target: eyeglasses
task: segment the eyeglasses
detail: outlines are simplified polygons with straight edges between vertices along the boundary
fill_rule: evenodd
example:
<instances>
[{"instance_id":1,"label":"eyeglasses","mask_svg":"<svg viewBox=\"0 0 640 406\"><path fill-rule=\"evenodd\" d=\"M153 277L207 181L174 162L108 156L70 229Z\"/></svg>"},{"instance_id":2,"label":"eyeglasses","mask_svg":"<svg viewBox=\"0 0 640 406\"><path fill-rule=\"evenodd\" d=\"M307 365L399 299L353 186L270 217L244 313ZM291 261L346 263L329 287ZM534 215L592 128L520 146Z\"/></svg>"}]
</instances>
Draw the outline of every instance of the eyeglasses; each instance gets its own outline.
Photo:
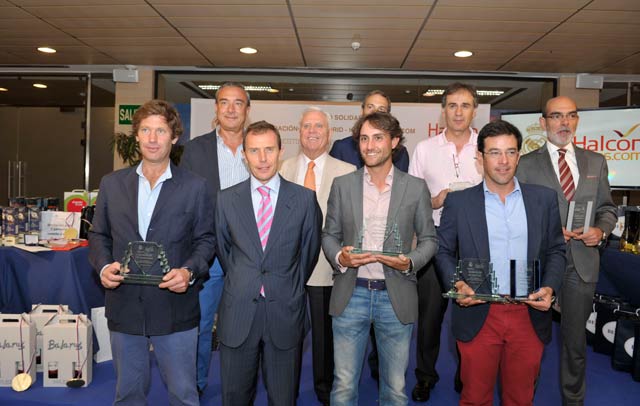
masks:
<instances>
[{"instance_id":1,"label":"eyeglasses","mask_svg":"<svg viewBox=\"0 0 640 406\"><path fill-rule=\"evenodd\" d=\"M491 150L487 152L483 152L483 155L487 156L488 158L496 160L503 156L504 154L507 158L512 159L516 158L519 154L518 150L513 149L509 149L511 150L502 151L498 150Z\"/></svg>"},{"instance_id":2,"label":"eyeglasses","mask_svg":"<svg viewBox=\"0 0 640 406\"><path fill-rule=\"evenodd\" d=\"M566 118L568 120L572 121L578 119L578 113L575 111L570 112L565 114L557 112L554 112L546 115L545 118L552 120L559 121Z\"/></svg>"}]
</instances>

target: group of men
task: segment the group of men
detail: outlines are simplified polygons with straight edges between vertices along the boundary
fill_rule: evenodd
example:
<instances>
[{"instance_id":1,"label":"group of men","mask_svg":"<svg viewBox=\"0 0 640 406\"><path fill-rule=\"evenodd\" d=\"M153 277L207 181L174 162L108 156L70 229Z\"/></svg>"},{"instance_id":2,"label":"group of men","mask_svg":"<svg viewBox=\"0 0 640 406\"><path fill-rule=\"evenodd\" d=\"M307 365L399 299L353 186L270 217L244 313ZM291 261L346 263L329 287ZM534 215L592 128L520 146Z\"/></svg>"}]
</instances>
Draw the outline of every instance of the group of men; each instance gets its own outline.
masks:
<instances>
[{"instance_id":1,"label":"group of men","mask_svg":"<svg viewBox=\"0 0 640 406\"><path fill-rule=\"evenodd\" d=\"M330 154L331 116L319 108L307 108L300 119L300 154L281 163L282 145L278 128L262 120L246 127L251 99L241 84L228 82L216 92L216 129L187 143L179 168L170 163L169 154L182 130L176 110L165 102L153 99L137 110L132 123L143 156L139 166L114 172L102 180L90 240L90 260L106 289L106 310L117 378L115 404L143 404L150 384L148 344L152 344L171 404L197 405L208 381L212 324L217 311L223 405L251 405L255 398L258 369L262 374L270 405L295 405L298 394L303 339L311 328L314 390L321 405L358 405L358 383L370 335L374 343L372 374L379 379L380 405L406 405L405 381L413 326L417 321L416 384L411 393L413 400L424 402L439 379L435 366L439 350L440 329L447 304L441 293L455 288L462 295L452 308L452 324L459 354L462 405L492 404L496 378L500 373L503 404L532 404L544 345L551 339L551 303L557 297L562 309L562 391L564 404L577 405L584 403L585 327L597 278L597 248L616 224L604 157L572 145L578 121L577 106L565 96L549 100L540 119L549 141L538 150L520 158L522 136L515 126L500 120L488 124L478 133L471 126L479 102L473 85L452 83L443 94L442 109L446 130L419 143L409 161L399 121L390 114L391 102L382 91L372 91L362 103L362 114L352 129L352 136L335 142ZM463 280L453 280L459 258L484 258L501 270L510 259L538 260L542 263L541 287L521 304L485 303ZM170 268L158 287L124 283L120 262L130 241L153 241L163 245ZM590 231L564 229L569 201L594 201Z\"/></svg>"}]
</instances>

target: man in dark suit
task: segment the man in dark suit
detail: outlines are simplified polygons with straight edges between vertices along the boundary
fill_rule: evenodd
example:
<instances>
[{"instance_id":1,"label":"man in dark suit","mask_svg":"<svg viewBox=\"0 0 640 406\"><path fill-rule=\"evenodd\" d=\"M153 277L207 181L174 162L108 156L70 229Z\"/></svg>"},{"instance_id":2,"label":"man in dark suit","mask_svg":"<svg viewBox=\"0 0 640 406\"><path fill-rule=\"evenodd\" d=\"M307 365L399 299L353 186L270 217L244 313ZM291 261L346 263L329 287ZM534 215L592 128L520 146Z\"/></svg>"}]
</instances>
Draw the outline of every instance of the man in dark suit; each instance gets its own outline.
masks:
<instances>
[{"instance_id":1,"label":"man in dark suit","mask_svg":"<svg viewBox=\"0 0 640 406\"><path fill-rule=\"evenodd\" d=\"M277 174L278 162L282 152L279 132L272 124L261 121L248 126L244 140L243 152L251 173L250 179L219 193L216 210L216 228L218 239L218 256L225 274L225 286L219 311L219 336L221 344L222 396L224 406L236 405L243 406L252 404L255 397L258 368L261 367L270 405L295 405L298 384L301 344L309 328L306 302L305 285L317 261L320 249L320 231L322 224L322 215L313 191L285 180Z\"/></svg>"},{"instance_id":2,"label":"man in dark suit","mask_svg":"<svg viewBox=\"0 0 640 406\"><path fill-rule=\"evenodd\" d=\"M214 204L218 192L246 180L249 174L241 154L245 123L250 109L250 96L241 83L225 82L215 93L216 128L212 132L199 136L186 144L180 163L181 166L205 178L212 201ZM217 257L209 269L209 279L205 281L199 295L201 317L199 327L197 369L198 390L201 394L207 385L210 365L212 345L212 328L223 288L223 272ZM212 216L215 211L213 203L211 210Z\"/></svg>"},{"instance_id":3,"label":"man in dark suit","mask_svg":"<svg viewBox=\"0 0 640 406\"><path fill-rule=\"evenodd\" d=\"M364 162L360 154L358 140L348 135L348 137L335 141L329 153L333 157L356 166L358 168L364 167ZM366 95L362 103L361 117L375 112L384 112L389 113L391 109L391 100L385 93L380 90L373 90ZM409 156L406 148L401 143L393 150L392 159L394 165L404 172L407 172L409 167Z\"/></svg>"},{"instance_id":4,"label":"man in dark suit","mask_svg":"<svg viewBox=\"0 0 640 406\"><path fill-rule=\"evenodd\" d=\"M376 112L360 118L353 129L354 138L359 139L360 151L366 165L358 171L336 178L331 188L322 240L323 250L334 269L334 282L330 302L330 313L333 317L334 351L334 381L330 402L331 406L358 405L358 385L369 331L373 324L380 362L380 405L406 405L408 399L405 393L405 375L408 364L411 334L418 312L417 281L415 271L423 267L437 251L437 239L431 211L430 195L424 181L404 173L392 165L391 152L402 140L402 131L397 119L387 113ZM417 246L412 249L414 235L417 239ZM400 255L388 255L389 251ZM353 252L354 248L365 250Z\"/></svg>"},{"instance_id":5,"label":"man in dark suit","mask_svg":"<svg viewBox=\"0 0 640 406\"><path fill-rule=\"evenodd\" d=\"M561 326L563 344L561 354L561 380L563 405L583 405L585 396L586 341L585 324L592 310L593 297L598 278L600 260L598 247L602 245L614 227L617 219L616 208L611 197L606 159L600 154L577 147L572 143L579 120L576 103L568 97L555 97L547 102L540 124L547 134L547 143L538 149L522 157L517 174L522 181L546 186L556 190L567 249L567 265L559 301L562 313ZM570 201L583 205L591 200L593 205L588 232L582 232L582 228L573 230L564 229L567 221L568 209Z\"/></svg>"},{"instance_id":6,"label":"man in dark suit","mask_svg":"<svg viewBox=\"0 0 640 406\"><path fill-rule=\"evenodd\" d=\"M141 106L134 115L132 126L141 151L142 161L136 168L121 169L102 178L92 227L89 233L90 262L100 275L102 285L106 288L105 303L116 377L116 392L114 404L145 404L150 381L149 346L153 345L156 359L169 393L169 404L174 405L199 405L196 384L196 350L199 315L198 292L193 284L195 280L206 276L209 261L215 250L211 204L204 179L170 163L169 153L183 130L176 110L165 101L153 100ZM163 245L170 269L157 287L123 283L120 260L125 256L129 242L137 241L155 242Z\"/></svg>"},{"instance_id":7,"label":"man in dark suit","mask_svg":"<svg viewBox=\"0 0 640 406\"><path fill-rule=\"evenodd\" d=\"M565 250L555 192L545 187L520 183L514 176L518 162L522 138L516 127L504 121L488 123L480 132L477 140L478 158L483 163L484 181L477 186L447 195L438 233L440 245L436 260L438 269L447 289L455 288L459 294L469 295L456 300L457 304L452 310L452 326L461 356L461 379L463 384L460 405L492 404L496 376L500 373L503 404L531 405L533 401L534 383L538 376L544 345L551 340L551 318L550 309L553 295L560 290L565 262ZM482 259L491 261L501 294L509 293L509 260L539 260L541 265L541 288L528 296L527 304L491 304L471 297L475 292L463 280L454 280L458 259Z\"/></svg>"}]
</instances>

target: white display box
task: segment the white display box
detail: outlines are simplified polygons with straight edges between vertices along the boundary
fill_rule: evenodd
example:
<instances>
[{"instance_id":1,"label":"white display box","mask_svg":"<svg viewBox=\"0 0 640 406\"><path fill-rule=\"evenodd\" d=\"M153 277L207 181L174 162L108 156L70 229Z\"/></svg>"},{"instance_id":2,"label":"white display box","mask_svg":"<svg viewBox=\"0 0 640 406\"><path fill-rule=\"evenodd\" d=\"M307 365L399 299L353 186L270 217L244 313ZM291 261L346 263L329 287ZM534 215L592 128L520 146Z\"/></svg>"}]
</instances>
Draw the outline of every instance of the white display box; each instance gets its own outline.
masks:
<instances>
[{"instance_id":1,"label":"white display box","mask_svg":"<svg viewBox=\"0 0 640 406\"><path fill-rule=\"evenodd\" d=\"M33 304L30 314L36 328L36 368L37 372L43 372L42 361L42 331L45 325L51 321L57 314L72 314L67 305L57 305Z\"/></svg>"},{"instance_id":2,"label":"white display box","mask_svg":"<svg viewBox=\"0 0 640 406\"><path fill-rule=\"evenodd\" d=\"M36 369L35 365L36 345L36 332L35 325L29 314L24 313L22 314L0 314L0 386L11 386L12 379L18 374L23 372L30 375L33 383L36 383Z\"/></svg>"},{"instance_id":3,"label":"white display box","mask_svg":"<svg viewBox=\"0 0 640 406\"><path fill-rule=\"evenodd\" d=\"M74 378L80 378L84 380L84 387L88 386L92 381L93 345L92 322L83 314L76 315L58 314L43 327L43 353L42 357L43 373L43 387L61 387L66 386L67 382Z\"/></svg>"}]
</instances>

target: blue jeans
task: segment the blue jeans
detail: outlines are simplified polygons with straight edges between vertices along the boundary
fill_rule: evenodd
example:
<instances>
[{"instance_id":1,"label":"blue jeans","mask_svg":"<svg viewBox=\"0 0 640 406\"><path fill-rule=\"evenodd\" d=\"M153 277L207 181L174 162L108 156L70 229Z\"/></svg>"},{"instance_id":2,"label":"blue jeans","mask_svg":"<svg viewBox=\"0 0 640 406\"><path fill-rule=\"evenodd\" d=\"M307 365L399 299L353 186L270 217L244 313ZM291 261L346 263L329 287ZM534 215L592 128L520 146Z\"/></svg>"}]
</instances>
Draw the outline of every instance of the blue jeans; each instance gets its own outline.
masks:
<instances>
[{"instance_id":1,"label":"blue jeans","mask_svg":"<svg viewBox=\"0 0 640 406\"><path fill-rule=\"evenodd\" d=\"M209 271L209 278L204 284L202 289L199 294L200 310L201 314L199 328L197 355L197 385L200 390L204 390L208 382L208 374L210 366L212 341L212 329L214 321L214 317L218 307L223 289L224 275L220 264L217 257Z\"/></svg>"},{"instance_id":2,"label":"blue jeans","mask_svg":"<svg viewBox=\"0 0 640 406\"><path fill-rule=\"evenodd\" d=\"M370 327L373 322L379 358L379 404L385 406L407 405L408 399L405 393L405 373L408 366L410 345L413 324L403 324L397 319L386 290L369 290L364 287L356 286L348 305L340 316L333 317L334 355L334 380L330 402L332 406L358 406L358 388Z\"/></svg>"},{"instance_id":3,"label":"blue jeans","mask_svg":"<svg viewBox=\"0 0 640 406\"><path fill-rule=\"evenodd\" d=\"M154 352L162 378L167 387L170 406L187 405L195 406L199 405L199 399L195 383L195 372L196 354L194 350L197 338L197 328L189 330L160 336L151 336L133 335L110 331L110 338L114 365L116 373L116 392L114 405L145 405L150 385L150 358L149 345L153 344Z\"/></svg>"}]
</instances>

